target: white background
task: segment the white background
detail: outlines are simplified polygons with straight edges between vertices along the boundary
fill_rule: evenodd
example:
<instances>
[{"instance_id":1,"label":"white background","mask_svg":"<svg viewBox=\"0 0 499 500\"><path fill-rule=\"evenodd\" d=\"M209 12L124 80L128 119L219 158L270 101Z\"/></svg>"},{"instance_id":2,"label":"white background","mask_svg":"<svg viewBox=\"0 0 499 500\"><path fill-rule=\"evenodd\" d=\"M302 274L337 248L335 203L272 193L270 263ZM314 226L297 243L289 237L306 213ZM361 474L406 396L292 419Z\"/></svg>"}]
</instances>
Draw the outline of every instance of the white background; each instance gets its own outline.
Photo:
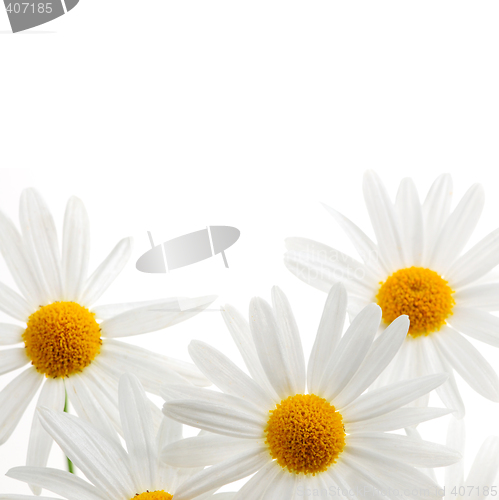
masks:
<instances>
[{"instance_id":1,"label":"white background","mask_svg":"<svg viewBox=\"0 0 499 500\"><path fill-rule=\"evenodd\" d=\"M91 220L92 252L91 268L96 266L122 236L134 236L134 253L124 272L100 302L136 300L166 296L218 294L217 306L229 302L245 313L251 296L269 297L271 285L279 284L291 299L308 353L326 296L300 282L283 266L284 237L295 235L313 238L353 254L351 246L319 202L325 202L341 211L372 235L361 192L362 172L373 167L384 180L393 198L400 179L413 176L422 197L439 172L453 173L456 201L474 181L484 184L487 203L471 244L499 225L498 168L499 89L499 5L496 1L342 2L264 2L84 0L68 15L32 31L11 36L6 12L0 12L1 77L0 82L0 165L17 169L0 171L0 208L17 221L19 195L24 187L37 186L47 200L60 229L66 200L74 193L85 201ZM163 275L145 275L135 269L135 260L149 248L147 229L158 243L209 225L232 225L241 229L241 239L226 253L230 268L225 270L221 256ZM130 341L186 360L189 339L200 338L235 356L235 350L218 312L207 312L181 325ZM468 468L483 438L498 432L499 405L484 400L459 380L467 408ZM0 492L30 492L25 485L2 476L10 467L24 464L32 406L9 441L0 448ZM442 442L447 425L445 420L421 427L424 437ZM494 366L499 368L499 351L474 343ZM2 260L0 267L0 280L12 284ZM54 447L51 465L63 465L58 449ZM2 376L0 389L15 375Z\"/></svg>"}]
</instances>

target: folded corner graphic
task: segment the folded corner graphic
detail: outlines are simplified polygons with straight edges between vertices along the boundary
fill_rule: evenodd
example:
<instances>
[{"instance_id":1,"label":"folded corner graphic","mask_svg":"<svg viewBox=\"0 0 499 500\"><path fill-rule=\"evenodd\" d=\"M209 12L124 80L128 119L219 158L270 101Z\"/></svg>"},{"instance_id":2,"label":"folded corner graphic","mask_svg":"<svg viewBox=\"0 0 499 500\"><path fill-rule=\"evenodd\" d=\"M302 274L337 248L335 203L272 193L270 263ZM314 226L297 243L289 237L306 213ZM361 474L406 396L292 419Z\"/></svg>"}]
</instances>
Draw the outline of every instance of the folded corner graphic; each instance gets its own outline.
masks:
<instances>
[{"instance_id":1,"label":"folded corner graphic","mask_svg":"<svg viewBox=\"0 0 499 500\"><path fill-rule=\"evenodd\" d=\"M171 270L187 266L221 253L225 266L228 267L227 261L224 251L231 246L239 239L240 231L236 228L228 226L210 226L205 229L184 235L168 241L159 245L154 245L151 234L148 232L149 237L152 248L145 253L137 260L136 267L139 271L147 273L165 273Z\"/></svg>"},{"instance_id":2,"label":"folded corner graphic","mask_svg":"<svg viewBox=\"0 0 499 500\"><path fill-rule=\"evenodd\" d=\"M78 4L79 0L65 0L33 1L29 2L4 0L5 6L11 27L14 33L26 30L46 23L65 14L74 8Z\"/></svg>"}]
</instances>

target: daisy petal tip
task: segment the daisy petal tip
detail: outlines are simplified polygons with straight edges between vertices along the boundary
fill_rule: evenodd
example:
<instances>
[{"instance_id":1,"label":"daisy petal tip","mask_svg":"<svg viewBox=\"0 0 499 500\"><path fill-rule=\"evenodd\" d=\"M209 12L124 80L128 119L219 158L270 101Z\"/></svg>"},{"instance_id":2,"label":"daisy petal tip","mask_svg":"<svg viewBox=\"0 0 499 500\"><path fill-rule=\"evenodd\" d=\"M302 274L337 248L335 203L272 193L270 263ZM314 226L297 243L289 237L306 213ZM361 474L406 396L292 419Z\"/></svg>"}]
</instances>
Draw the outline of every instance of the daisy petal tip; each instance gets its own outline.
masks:
<instances>
[{"instance_id":1,"label":"daisy petal tip","mask_svg":"<svg viewBox=\"0 0 499 500\"><path fill-rule=\"evenodd\" d=\"M18 473L25 467L19 466L9 469L5 474L5 476L15 479L17 479L19 478Z\"/></svg>"},{"instance_id":2,"label":"daisy petal tip","mask_svg":"<svg viewBox=\"0 0 499 500\"><path fill-rule=\"evenodd\" d=\"M194 340L191 340L188 346L188 352L192 359L197 352L198 352L209 345L204 342L196 339L192 339Z\"/></svg>"},{"instance_id":3,"label":"daisy petal tip","mask_svg":"<svg viewBox=\"0 0 499 500\"><path fill-rule=\"evenodd\" d=\"M265 308L269 308L270 306L265 300L260 297L256 296L257 297L253 297L250 301L250 315L257 313L263 309Z\"/></svg>"},{"instance_id":4,"label":"daisy petal tip","mask_svg":"<svg viewBox=\"0 0 499 500\"><path fill-rule=\"evenodd\" d=\"M346 289L345 285L341 282L337 282L332 285L328 294L330 296L336 293L347 296L346 295Z\"/></svg>"},{"instance_id":5,"label":"daisy petal tip","mask_svg":"<svg viewBox=\"0 0 499 500\"><path fill-rule=\"evenodd\" d=\"M48 417L50 418L50 417L53 412L52 410L44 406L39 406L35 409L38 414L40 418L45 419Z\"/></svg>"},{"instance_id":6,"label":"daisy petal tip","mask_svg":"<svg viewBox=\"0 0 499 500\"><path fill-rule=\"evenodd\" d=\"M121 374L119 381L119 392L121 393L124 391L128 391L134 386L140 386L141 388L140 382L137 376L132 373L128 372Z\"/></svg>"},{"instance_id":7,"label":"daisy petal tip","mask_svg":"<svg viewBox=\"0 0 499 500\"><path fill-rule=\"evenodd\" d=\"M370 314L376 319L378 323L381 323L382 315L382 311L381 307L377 304L373 302L364 307L363 313Z\"/></svg>"},{"instance_id":8,"label":"daisy petal tip","mask_svg":"<svg viewBox=\"0 0 499 500\"><path fill-rule=\"evenodd\" d=\"M408 315L402 315L398 317L391 324L395 323L395 324L400 326L401 329L405 330L406 335L408 331L410 326L410 320Z\"/></svg>"},{"instance_id":9,"label":"daisy petal tip","mask_svg":"<svg viewBox=\"0 0 499 500\"><path fill-rule=\"evenodd\" d=\"M35 496L40 496L42 492L42 488L41 487L30 484L28 485L30 489Z\"/></svg>"}]
</instances>

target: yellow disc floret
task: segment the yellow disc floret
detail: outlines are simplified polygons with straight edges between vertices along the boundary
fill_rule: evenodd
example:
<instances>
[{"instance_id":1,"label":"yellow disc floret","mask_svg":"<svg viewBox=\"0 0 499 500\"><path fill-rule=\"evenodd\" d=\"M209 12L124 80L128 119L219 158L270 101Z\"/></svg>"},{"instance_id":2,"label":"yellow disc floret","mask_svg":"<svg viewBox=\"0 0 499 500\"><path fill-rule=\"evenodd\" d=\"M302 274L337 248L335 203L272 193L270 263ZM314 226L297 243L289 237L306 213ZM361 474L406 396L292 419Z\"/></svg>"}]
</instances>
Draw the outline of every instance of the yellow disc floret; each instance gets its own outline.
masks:
<instances>
[{"instance_id":1,"label":"yellow disc floret","mask_svg":"<svg viewBox=\"0 0 499 500\"><path fill-rule=\"evenodd\" d=\"M378 304L381 308L384 322L388 324L401 315L408 315L410 322L409 334L415 337L422 335L427 335L438 330L445 324L446 320L452 313L455 302L453 296L454 292L443 278L437 273L429 269L418 267L412 267L399 270L392 274L381 285L376 298Z\"/></svg>"},{"instance_id":2,"label":"yellow disc floret","mask_svg":"<svg viewBox=\"0 0 499 500\"><path fill-rule=\"evenodd\" d=\"M159 490L157 491L151 492L147 491L143 493L139 494L138 493L131 499L129 500L172 500L173 496L163 490Z\"/></svg>"},{"instance_id":3,"label":"yellow disc floret","mask_svg":"<svg viewBox=\"0 0 499 500\"><path fill-rule=\"evenodd\" d=\"M326 470L332 465L345 446L345 433L341 414L329 403L325 399L312 394L307 395L297 394L286 399L277 404L275 409L270 411L270 417L265 428L266 438L266 443L269 447L272 458L277 460L278 464L292 473L315 474Z\"/></svg>"},{"instance_id":4,"label":"yellow disc floret","mask_svg":"<svg viewBox=\"0 0 499 500\"><path fill-rule=\"evenodd\" d=\"M102 342L100 336L100 328L95 319L95 315L86 308L74 302L56 302L42 307L30 316L23 337L27 354L37 371L51 378L65 377L81 371L88 366L99 352Z\"/></svg>"}]
</instances>

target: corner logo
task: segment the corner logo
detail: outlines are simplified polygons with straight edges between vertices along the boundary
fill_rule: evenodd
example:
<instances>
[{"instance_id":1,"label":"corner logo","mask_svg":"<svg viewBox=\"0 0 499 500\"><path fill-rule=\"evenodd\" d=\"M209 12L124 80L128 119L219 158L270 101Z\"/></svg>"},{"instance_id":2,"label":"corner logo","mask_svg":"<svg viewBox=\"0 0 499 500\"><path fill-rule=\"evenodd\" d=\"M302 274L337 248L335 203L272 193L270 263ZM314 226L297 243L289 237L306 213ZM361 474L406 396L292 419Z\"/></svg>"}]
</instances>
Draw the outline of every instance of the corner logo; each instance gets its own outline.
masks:
<instances>
[{"instance_id":1,"label":"corner logo","mask_svg":"<svg viewBox=\"0 0 499 500\"><path fill-rule=\"evenodd\" d=\"M78 4L79 0L65 0L35 1L26 2L20 1L3 0L5 5L11 27L14 33L26 30L46 23L63 15L74 8Z\"/></svg>"},{"instance_id":2,"label":"corner logo","mask_svg":"<svg viewBox=\"0 0 499 500\"><path fill-rule=\"evenodd\" d=\"M145 253L137 260L136 267L139 271L147 273L165 273L171 270L187 266L221 253L225 266L228 267L227 261L224 251L231 246L239 239L240 231L236 228L228 226L210 226L205 229L184 235L168 241L159 245L154 245L150 231L148 234L152 248Z\"/></svg>"}]
</instances>

